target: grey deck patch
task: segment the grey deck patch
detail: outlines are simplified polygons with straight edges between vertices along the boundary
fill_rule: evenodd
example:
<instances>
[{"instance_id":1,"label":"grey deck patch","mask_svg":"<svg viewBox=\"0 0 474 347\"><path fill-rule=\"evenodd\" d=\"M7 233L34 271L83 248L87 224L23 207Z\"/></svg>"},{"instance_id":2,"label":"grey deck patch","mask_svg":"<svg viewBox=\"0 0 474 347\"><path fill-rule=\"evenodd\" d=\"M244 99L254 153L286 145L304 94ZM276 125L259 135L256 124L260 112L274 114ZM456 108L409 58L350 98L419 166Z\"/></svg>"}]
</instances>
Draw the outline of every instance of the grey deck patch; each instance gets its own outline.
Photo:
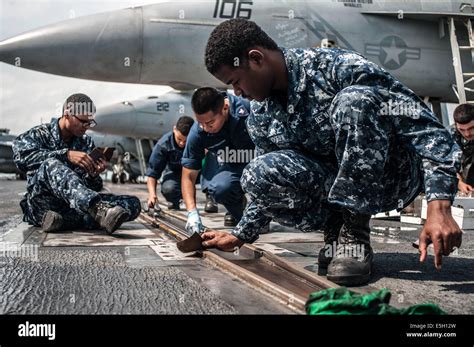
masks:
<instances>
[{"instance_id":1,"label":"grey deck patch","mask_svg":"<svg viewBox=\"0 0 474 347\"><path fill-rule=\"evenodd\" d=\"M193 258L194 252L188 253L184 253L180 252L177 248L176 243L168 241L158 241L154 240L155 245L149 246L159 257L165 261L178 261L176 260L183 261L181 260L187 261L191 260L192 261L196 261L195 256Z\"/></svg>"},{"instance_id":2,"label":"grey deck patch","mask_svg":"<svg viewBox=\"0 0 474 347\"><path fill-rule=\"evenodd\" d=\"M0 241L7 242L12 242L20 244L20 245L24 243L31 235L35 230L36 228L27 224L28 223L22 222L15 227L11 229L10 229L0 236Z\"/></svg>"},{"instance_id":3,"label":"grey deck patch","mask_svg":"<svg viewBox=\"0 0 474 347\"><path fill-rule=\"evenodd\" d=\"M123 248L123 253L124 259L128 266L132 267L136 267L155 266L161 262L157 254L148 246L128 246Z\"/></svg>"},{"instance_id":4,"label":"grey deck patch","mask_svg":"<svg viewBox=\"0 0 474 347\"><path fill-rule=\"evenodd\" d=\"M271 233L260 235L258 241L260 243L305 243L322 242L324 241L322 233L310 232L312 233L292 232L272 232Z\"/></svg>"},{"instance_id":5,"label":"grey deck patch","mask_svg":"<svg viewBox=\"0 0 474 347\"><path fill-rule=\"evenodd\" d=\"M155 245L152 240L163 240L161 236L139 223L134 221L126 223L112 235L108 235L102 230L84 230L61 233L49 233L41 245L49 247L68 246L150 246Z\"/></svg>"},{"instance_id":6,"label":"grey deck patch","mask_svg":"<svg viewBox=\"0 0 474 347\"><path fill-rule=\"evenodd\" d=\"M387 237L385 237L375 236L371 234L371 240L372 244L373 242L389 244L399 244L400 242L400 241L393 238Z\"/></svg>"},{"instance_id":7,"label":"grey deck patch","mask_svg":"<svg viewBox=\"0 0 474 347\"><path fill-rule=\"evenodd\" d=\"M267 243L256 242L254 245L258 248L269 252L275 255L281 256L283 257L298 256L298 254L292 251L285 248L283 248L273 244Z\"/></svg>"},{"instance_id":8,"label":"grey deck patch","mask_svg":"<svg viewBox=\"0 0 474 347\"><path fill-rule=\"evenodd\" d=\"M35 229L25 241L24 244L29 244L41 246L47 235L48 234L44 232L39 228L33 228Z\"/></svg>"}]
</instances>

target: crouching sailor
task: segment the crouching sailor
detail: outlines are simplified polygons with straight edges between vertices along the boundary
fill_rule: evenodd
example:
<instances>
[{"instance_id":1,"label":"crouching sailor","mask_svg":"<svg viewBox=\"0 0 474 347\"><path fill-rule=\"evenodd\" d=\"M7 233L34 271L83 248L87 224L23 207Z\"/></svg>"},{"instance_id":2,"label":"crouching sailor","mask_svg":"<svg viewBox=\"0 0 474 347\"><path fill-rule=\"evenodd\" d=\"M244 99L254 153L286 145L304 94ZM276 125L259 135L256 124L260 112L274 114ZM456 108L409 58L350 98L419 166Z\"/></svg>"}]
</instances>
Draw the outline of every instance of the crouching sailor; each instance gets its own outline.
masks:
<instances>
[{"instance_id":1,"label":"crouching sailor","mask_svg":"<svg viewBox=\"0 0 474 347\"><path fill-rule=\"evenodd\" d=\"M58 119L53 118L51 123L36 126L16 138L13 144L14 160L18 168L27 173L27 191L20 204L24 214L23 220L35 226L41 226L45 232L83 228L89 229L104 228L110 235L124 222L134 220L140 213L140 200L133 196L105 194L99 193L103 185L100 175L106 168L106 162L102 158L95 162L88 154L95 148L91 137L85 134L86 130L95 125L94 117L95 107L91 99L83 94L75 94L66 99L62 116Z\"/></svg>"}]
</instances>

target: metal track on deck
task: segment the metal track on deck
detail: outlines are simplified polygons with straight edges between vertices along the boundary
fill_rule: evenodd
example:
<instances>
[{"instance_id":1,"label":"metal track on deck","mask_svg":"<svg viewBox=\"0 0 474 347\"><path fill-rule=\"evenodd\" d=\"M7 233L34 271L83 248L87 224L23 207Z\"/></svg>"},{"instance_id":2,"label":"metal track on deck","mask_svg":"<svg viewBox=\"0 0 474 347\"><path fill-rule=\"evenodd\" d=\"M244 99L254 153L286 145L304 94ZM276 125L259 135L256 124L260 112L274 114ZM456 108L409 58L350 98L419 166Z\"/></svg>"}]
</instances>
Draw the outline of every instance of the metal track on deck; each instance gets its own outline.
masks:
<instances>
[{"instance_id":1,"label":"metal track on deck","mask_svg":"<svg viewBox=\"0 0 474 347\"><path fill-rule=\"evenodd\" d=\"M298 312L304 312L305 303L310 293L325 289L338 287L338 285L312 272L296 267L280 257L252 245L245 244L237 252L225 252L212 249L197 252L208 262L226 272L232 274L253 287L279 301ZM183 240L189 237L185 230L186 219L177 213L162 210L158 215L152 216L146 213L141 214L140 219L145 223L159 228L179 241ZM218 229L206 229L215 231Z\"/></svg>"}]
</instances>

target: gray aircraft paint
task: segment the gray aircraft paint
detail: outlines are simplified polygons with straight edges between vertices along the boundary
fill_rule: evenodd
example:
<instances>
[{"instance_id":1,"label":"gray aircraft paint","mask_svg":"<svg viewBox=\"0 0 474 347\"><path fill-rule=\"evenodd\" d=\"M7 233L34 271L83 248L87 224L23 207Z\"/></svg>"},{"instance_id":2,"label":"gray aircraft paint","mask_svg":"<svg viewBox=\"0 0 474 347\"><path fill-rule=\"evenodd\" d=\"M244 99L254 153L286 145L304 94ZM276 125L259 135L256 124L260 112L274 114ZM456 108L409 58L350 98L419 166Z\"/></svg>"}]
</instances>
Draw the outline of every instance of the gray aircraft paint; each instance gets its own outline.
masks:
<instances>
[{"instance_id":1,"label":"gray aircraft paint","mask_svg":"<svg viewBox=\"0 0 474 347\"><path fill-rule=\"evenodd\" d=\"M130 137L136 139L158 139L165 133L171 130L180 116L194 116L190 102L191 94L186 92L170 92L160 96L131 101L127 101L99 108L94 118L98 124L93 131L104 133Z\"/></svg>"},{"instance_id":2,"label":"gray aircraft paint","mask_svg":"<svg viewBox=\"0 0 474 347\"><path fill-rule=\"evenodd\" d=\"M281 45L287 47L318 46L323 38L334 40L338 46L359 51L384 67L420 95L440 98L444 101L457 101L451 87L455 80L448 34L440 38L438 20L450 14L460 16L460 1L443 2L421 1L385 1L369 0L351 1L347 0L293 1L238 1L211 0L207 1L176 1L126 9L73 19L28 32L6 40L0 43L0 60L21 67L66 76L105 81L168 85L181 90L189 90L204 85L210 85L221 88L225 87L207 72L202 61L206 42L214 26L229 18L242 17L254 20ZM459 29L457 33L462 41L467 36ZM387 46L387 42L394 42L393 46Z\"/></svg>"}]
</instances>

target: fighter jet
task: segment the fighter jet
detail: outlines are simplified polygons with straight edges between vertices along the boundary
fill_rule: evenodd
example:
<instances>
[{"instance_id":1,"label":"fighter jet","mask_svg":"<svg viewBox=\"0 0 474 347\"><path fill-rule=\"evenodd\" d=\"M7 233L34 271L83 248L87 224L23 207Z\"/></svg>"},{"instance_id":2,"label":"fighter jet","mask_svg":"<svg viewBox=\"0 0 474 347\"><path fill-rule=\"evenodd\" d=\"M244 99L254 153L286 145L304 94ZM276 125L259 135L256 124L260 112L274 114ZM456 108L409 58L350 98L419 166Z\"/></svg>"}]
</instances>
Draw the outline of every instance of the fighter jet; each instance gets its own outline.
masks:
<instances>
[{"instance_id":1,"label":"fighter jet","mask_svg":"<svg viewBox=\"0 0 474 347\"><path fill-rule=\"evenodd\" d=\"M151 154L153 143L142 142L142 146L144 158L144 162L140 162L136 143L136 139L124 136L112 135L89 130L87 134L92 137L94 144L98 147L110 147L115 148L113 156L109 163L108 169L112 172L111 179L112 183L138 182L141 175L143 175L143 167Z\"/></svg>"},{"instance_id":2,"label":"fighter jet","mask_svg":"<svg viewBox=\"0 0 474 347\"><path fill-rule=\"evenodd\" d=\"M385 68L421 96L447 102L465 102L467 93L472 91L466 84L474 80L472 66L474 42L471 23L473 16L470 0L436 1L335 0L302 1L235 0L173 1L82 17L39 28L0 42L0 61L20 67L60 75L94 80L167 85L179 90L190 90L203 85L226 88L204 68L203 56L206 42L212 29L222 21L232 18L243 18L255 21L280 45L286 47L305 47L325 45L329 42L335 46L358 51Z\"/></svg>"},{"instance_id":3,"label":"fighter jet","mask_svg":"<svg viewBox=\"0 0 474 347\"><path fill-rule=\"evenodd\" d=\"M133 181L145 174L147 163L155 142L167 132L172 130L179 117L185 115L193 117L191 105L191 93L172 91L159 96L150 96L146 98L132 101L127 101L99 108L94 118L97 124L89 133L93 138L96 146L103 147L112 147L116 148L111 164L113 173L111 180L115 183L119 181L123 182L129 180Z\"/></svg>"},{"instance_id":4,"label":"fighter jet","mask_svg":"<svg viewBox=\"0 0 474 347\"><path fill-rule=\"evenodd\" d=\"M15 164L13 160L13 152L12 147L13 141L17 136L9 134L9 129L0 129L0 173L16 174L17 178L26 179L25 174L18 169Z\"/></svg>"},{"instance_id":5,"label":"fighter jet","mask_svg":"<svg viewBox=\"0 0 474 347\"><path fill-rule=\"evenodd\" d=\"M112 105L98 108L94 118L97 123L93 130L97 132L130 137L136 139L150 139L154 140L158 139L165 133L171 130L180 116L193 116L193 112L191 106L191 99L192 93L171 91L160 96L150 96L146 98L132 101L126 101Z\"/></svg>"}]
</instances>

